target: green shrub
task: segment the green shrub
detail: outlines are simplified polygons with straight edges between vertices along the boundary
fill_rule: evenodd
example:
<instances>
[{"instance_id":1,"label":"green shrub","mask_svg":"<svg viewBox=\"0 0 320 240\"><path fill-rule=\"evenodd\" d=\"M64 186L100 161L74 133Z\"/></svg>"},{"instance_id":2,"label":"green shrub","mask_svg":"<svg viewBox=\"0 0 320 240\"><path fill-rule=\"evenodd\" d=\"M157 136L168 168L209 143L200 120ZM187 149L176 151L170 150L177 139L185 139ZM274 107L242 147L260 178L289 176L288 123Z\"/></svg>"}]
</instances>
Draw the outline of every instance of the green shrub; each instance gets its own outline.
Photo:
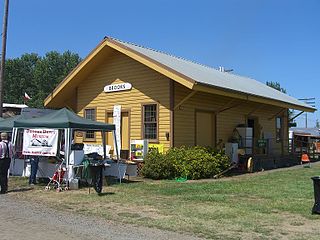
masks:
<instances>
[{"instance_id":1,"label":"green shrub","mask_svg":"<svg viewBox=\"0 0 320 240\"><path fill-rule=\"evenodd\" d=\"M141 172L144 177L155 179L171 179L184 177L190 179L211 178L218 173L230 166L230 159L222 153L214 149L206 148L196 146L198 147L190 147L172 148L163 154L157 152L157 150L153 149L149 151L146 158Z\"/></svg>"}]
</instances>

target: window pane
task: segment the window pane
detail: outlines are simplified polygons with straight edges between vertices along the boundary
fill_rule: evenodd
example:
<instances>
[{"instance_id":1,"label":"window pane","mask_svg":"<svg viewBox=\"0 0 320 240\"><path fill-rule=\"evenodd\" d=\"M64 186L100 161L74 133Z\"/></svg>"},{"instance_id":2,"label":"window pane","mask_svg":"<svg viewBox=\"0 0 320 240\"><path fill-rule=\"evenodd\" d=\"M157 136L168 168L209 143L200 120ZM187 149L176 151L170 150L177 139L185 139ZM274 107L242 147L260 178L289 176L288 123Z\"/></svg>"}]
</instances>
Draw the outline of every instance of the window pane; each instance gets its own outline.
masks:
<instances>
[{"instance_id":1,"label":"window pane","mask_svg":"<svg viewBox=\"0 0 320 240\"><path fill-rule=\"evenodd\" d=\"M85 109L84 116L87 120L88 119L95 121L95 109ZM91 139L95 138L95 136L94 131L86 131L85 138L87 138Z\"/></svg>"},{"instance_id":2,"label":"window pane","mask_svg":"<svg viewBox=\"0 0 320 240\"><path fill-rule=\"evenodd\" d=\"M157 105L155 104L152 104L148 105L144 105L143 114L144 112L143 120L144 120L143 124L144 136L145 139L157 139Z\"/></svg>"},{"instance_id":3,"label":"window pane","mask_svg":"<svg viewBox=\"0 0 320 240\"><path fill-rule=\"evenodd\" d=\"M146 105L144 110L145 115L144 120L146 122L156 122L157 115L156 112L156 105Z\"/></svg>"},{"instance_id":4,"label":"window pane","mask_svg":"<svg viewBox=\"0 0 320 240\"><path fill-rule=\"evenodd\" d=\"M157 124L155 123L147 123L146 122L144 131L145 135L145 138L148 139L157 139Z\"/></svg>"},{"instance_id":5,"label":"window pane","mask_svg":"<svg viewBox=\"0 0 320 240\"><path fill-rule=\"evenodd\" d=\"M94 109L85 109L85 117L86 119L95 120L95 113Z\"/></svg>"}]
</instances>

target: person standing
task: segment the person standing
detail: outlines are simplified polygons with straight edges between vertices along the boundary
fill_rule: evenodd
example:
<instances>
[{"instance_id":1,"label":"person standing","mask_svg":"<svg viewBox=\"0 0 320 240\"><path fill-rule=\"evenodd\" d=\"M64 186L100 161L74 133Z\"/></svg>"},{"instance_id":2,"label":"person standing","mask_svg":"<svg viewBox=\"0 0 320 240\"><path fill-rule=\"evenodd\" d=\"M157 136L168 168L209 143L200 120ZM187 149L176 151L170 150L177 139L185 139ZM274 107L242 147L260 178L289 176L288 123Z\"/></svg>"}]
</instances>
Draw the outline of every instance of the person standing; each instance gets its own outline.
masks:
<instances>
[{"instance_id":1,"label":"person standing","mask_svg":"<svg viewBox=\"0 0 320 240\"><path fill-rule=\"evenodd\" d=\"M13 147L12 143L8 140L8 133L4 132L2 132L0 136L1 136L0 149L0 188L1 186L0 194L4 194L7 193L8 187L8 172L13 154Z\"/></svg>"},{"instance_id":2,"label":"person standing","mask_svg":"<svg viewBox=\"0 0 320 240\"><path fill-rule=\"evenodd\" d=\"M33 185L36 184L36 177L38 169L39 159L41 157L37 156L30 156L31 173L29 179L29 185Z\"/></svg>"}]
</instances>

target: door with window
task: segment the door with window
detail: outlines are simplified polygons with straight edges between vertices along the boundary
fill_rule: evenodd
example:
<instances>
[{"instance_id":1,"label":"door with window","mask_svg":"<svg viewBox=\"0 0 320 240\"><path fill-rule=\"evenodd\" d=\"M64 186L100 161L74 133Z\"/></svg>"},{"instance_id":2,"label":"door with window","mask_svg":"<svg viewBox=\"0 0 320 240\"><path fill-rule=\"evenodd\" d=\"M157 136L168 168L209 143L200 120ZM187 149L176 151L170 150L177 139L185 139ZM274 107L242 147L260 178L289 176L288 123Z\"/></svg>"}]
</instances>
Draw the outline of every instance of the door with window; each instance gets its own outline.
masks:
<instances>
[{"instance_id":1,"label":"door with window","mask_svg":"<svg viewBox=\"0 0 320 240\"><path fill-rule=\"evenodd\" d=\"M204 146L204 147L208 146L213 147L215 146L215 117L214 113L210 112L201 111L197 111L196 114L196 135L195 144L199 146Z\"/></svg>"},{"instance_id":2,"label":"door with window","mask_svg":"<svg viewBox=\"0 0 320 240\"><path fill-rule=\"evenodd\" d=\"M260 149L256 147L257 145L258 140L259 140L261 135L261 131L258 117L248 117L247 122L247 126L250 128L252 128L252 136L247 137L250 138L248 139L252 138L251 143L252 153L257 154L261 154L265 152L265 149Z\"/></svg>"},{"instance_id":3,"label":"door with window","mask_svg":"<svg viewBox=\"0 0 320 240\"><path fill-rule=\"evenodd\" d=\"M129 133L129 128L130 124L129 117L129 112L127 111L123 111L125 112L121 112L121 128L120 132L121 136L121 151L123 155L122 157L125 158L130 157L125 155L129 154L129 138L130 140ZM107 135L107 145L110 145L111 147L111 152L113 152L114 147L113 134L110 132L108 132ZM113 124L113 112L108 112L106 118L106 122L108 123Z\"/></svg>"}]
</instances>

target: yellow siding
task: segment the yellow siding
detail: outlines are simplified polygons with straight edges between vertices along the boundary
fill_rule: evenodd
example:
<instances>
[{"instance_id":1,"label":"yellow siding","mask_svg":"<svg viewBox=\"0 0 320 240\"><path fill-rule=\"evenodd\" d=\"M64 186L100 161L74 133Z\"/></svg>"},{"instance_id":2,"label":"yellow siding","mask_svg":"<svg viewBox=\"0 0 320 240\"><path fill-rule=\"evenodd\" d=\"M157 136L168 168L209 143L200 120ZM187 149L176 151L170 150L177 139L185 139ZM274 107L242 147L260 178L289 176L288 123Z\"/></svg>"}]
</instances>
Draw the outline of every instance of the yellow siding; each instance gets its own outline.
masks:
<instances>
[{"instance_id":1,"label":"yellow siding","mask_svg":"<svg viewBox=\"0 0 320 240\"><path fill-rule=\"evenodd\" d=\"M170 131L170 112L169 79L128 57L114 50L110 57L98 67L78 86L77 99L77 112L83 117L83 110L87 108L96 108L96 121L106 122L106 111L112 111L114 105L121 105L123 109L130 112L130 139L141 139L142 135L141 133L142 129L141 125L142 119L141 111L143 103L158 103L159 109L159 143L164 144L166 150L170 147L170 142L166 140L165 133ZM108 93L102 92L105 85L128 82L132 84L132 89L127 91ZM96 142L101 144L101 134L96 134Z\"/></svg>"},{"instance_id":2,"label":"yellow siding","mask_svg":"<svg viewBox=\"0 0 320 240\"><path fill-rule=\"evenodd\" d=\"M217 142L221 139L225 144L231 136L234 129L237 125L246 123L248 116L257 118L260 125L260 129L259 138L263 135L270 135L275 137L275 115L282 110L281 108L269 105L259 104L251 102L243 102L242 104L224 111L220 112L221 110L241 103L240 100L234 100L231 98L202 92L198 92L182 104L179 108L174 111L174 146L180 146L184 145L189 146L193 146L195 143L195 111L198 110L210 111L215 112L217 121L216 126L216 138ZM175 106L192 92L192 91L176 83L174 88L175 90ZM272 151L276 154L281 154L281 143L276 143L274 139L272 142ZM287 131L286 118L283 120L284 126L284 133ZM284 144L284 150L286 151L287 144ZM287 134L284 134L285 138L287 139ZM287 114L281 114L285 116Z\"/></svg>"}]
</instances>

